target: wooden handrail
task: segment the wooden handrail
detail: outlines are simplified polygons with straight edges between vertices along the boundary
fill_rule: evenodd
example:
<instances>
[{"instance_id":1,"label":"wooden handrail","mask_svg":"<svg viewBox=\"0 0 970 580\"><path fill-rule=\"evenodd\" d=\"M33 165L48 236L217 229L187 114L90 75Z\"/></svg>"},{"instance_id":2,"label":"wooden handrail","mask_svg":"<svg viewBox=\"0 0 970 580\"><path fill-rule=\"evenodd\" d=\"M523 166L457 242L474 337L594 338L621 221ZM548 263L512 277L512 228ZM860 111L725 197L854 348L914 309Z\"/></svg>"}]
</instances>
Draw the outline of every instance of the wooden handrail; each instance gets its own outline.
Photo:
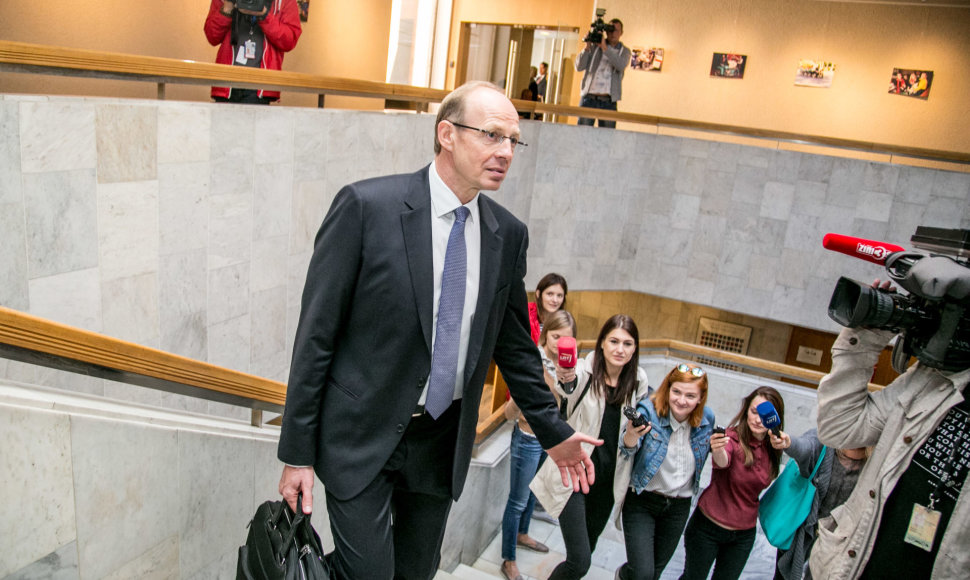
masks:
<instances>
[{"instance_id":1,"label":"wooden handrail","mask_svg":"<svg viewBox=\"0 0 970 580\"><path fill-rule=\"evenodd\" d=\"M158 389L165 391L246 407L259 411L282 412L285 401L286 384L236 371L47 320L0 306L0 356L11 359Z\"/></svg>"},{"instance_id":2,"label":"wooden handrail","mask_svg":"<svg viewBox=\"0 0 970 580\"><path fill-rule=\"evenodd\" d=\"M61 47L0 40L0 70L44 74L55 74L151 82L160 84L223 85L245 88L260 88L307 93L384 99L388 101L412 103L414 109L425 110L428 104L440 102L449 91L396 84L222 65L184 60ZM970 164L970 153L920 148L730 125L623 112L619 112L512 99L519 112L570 117L584 117L625 122L651 126L810 144L873 153L879 153L965 164Z\"/></svg>"}]
</instances>

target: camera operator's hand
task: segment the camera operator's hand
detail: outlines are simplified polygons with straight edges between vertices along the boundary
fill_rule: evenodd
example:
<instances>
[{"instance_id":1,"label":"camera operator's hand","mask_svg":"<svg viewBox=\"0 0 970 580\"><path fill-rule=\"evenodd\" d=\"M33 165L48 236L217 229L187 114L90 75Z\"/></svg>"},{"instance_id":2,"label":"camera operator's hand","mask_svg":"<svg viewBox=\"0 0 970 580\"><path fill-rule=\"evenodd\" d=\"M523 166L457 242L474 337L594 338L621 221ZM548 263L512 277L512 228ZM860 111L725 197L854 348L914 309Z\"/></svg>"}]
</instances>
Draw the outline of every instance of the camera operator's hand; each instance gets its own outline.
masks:
<instances>
[{"instance_id":1,"label":"camera operator's hand","mask_svg":"<svg viewBox=\"0 0 970 580\"><path fill-rule=\"evenodd\" d=\"M889 292L894 292L897 290L892 285L890 280L881 281L877 277L874 281L871 286L875 289L884 291Z\"/></svg>"},{"instance_id":2,"label":"camera operator's hand","mask_svg":"<svg viewBox=\"0 0 970 580\"><path fill-rule=\"evenodd\" d=\"M601 50L605 53L609 47L608 43L606 41L606 34L603 34L602 38L598 46L599 46Z\"/></svg>"}]
</instances>

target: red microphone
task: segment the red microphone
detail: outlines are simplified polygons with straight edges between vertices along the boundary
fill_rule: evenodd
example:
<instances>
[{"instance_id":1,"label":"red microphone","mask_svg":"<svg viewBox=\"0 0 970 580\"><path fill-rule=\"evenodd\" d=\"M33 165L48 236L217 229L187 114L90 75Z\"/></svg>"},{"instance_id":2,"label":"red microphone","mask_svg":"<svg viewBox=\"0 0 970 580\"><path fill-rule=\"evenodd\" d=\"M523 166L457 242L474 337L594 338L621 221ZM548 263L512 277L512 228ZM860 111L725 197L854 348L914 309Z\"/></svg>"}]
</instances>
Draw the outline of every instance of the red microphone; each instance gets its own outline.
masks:
<instances>
[{"instance_id":1,"label":"red microphone","mask_svg":"<svg viewBox=\"0 0 970 580\"><path fill-rule=\"evenodd\" d=\"M893 244L838 234L828 233L824 236L822 244L825 249L838 252L880 265L885 265L886 258L892 253L906 251L903 247Z\"/></svg>"},{"instance_id":2,"label":"red microphone","mask_svg":"<svg viewBox=\"0 0 970 580\"><path fill-rule=\"evenodd\" d=\"M575 337L560 337L557 342L558 360L559 366L566 368L575 368L577 361L577 349Z\"/></svg>"}]
</instances>

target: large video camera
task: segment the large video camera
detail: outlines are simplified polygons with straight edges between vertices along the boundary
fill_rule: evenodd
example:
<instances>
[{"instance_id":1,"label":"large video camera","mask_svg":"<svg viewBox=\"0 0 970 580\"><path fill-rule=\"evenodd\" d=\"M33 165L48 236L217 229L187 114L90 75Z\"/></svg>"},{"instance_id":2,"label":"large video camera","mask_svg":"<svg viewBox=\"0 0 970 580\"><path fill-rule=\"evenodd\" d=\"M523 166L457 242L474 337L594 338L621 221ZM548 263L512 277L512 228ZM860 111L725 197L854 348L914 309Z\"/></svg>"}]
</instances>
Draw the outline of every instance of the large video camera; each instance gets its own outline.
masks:
<instances>
[{"instance_id":1,"label":"large video camera","mask_svg":"<svg viewBox=\"0 0 970 580\"><path fill-rule=\"evenodd\" d=\"M603 18L606 13L606 9L600 8L596 8L596 20L591 23L589 31L583 40L583 42L587 42L595 44L600 44L603 39L603 33L609 33L614 31L615 27L613 24L605 22Z\"/></svg>"},{"instance_id":2,"label":"large video camera","mask_svg":"<svg viewBox=\"0 0 970 580\"><path fill-rule=\"evenodd\" d=\"M238 10L244 10L256 13L263 13L264 8L268 11L272 4L273 0L235 0L235 8Z\"/></svg>"},{"instance_id":3,"label":"large video camera","mask_svg":"<svg viewBox=\"0 0 970 580\"><path fill-rule=\"evenodd\" d=\"M919 226L911 239L914 246L931 253L927 255L908 251L896 245L827 233L822 243L825 248L884 265L892 281L910 294L905 295L874 288L844 277L839 279L830 301L828 311L830 317L843 326L890 330L900 333L893 350L892 362L895 370L903 373L911 355L926 365L948 371L959 371L970 367L970 230L947 229Z\"/></svg>"}]
</instances>

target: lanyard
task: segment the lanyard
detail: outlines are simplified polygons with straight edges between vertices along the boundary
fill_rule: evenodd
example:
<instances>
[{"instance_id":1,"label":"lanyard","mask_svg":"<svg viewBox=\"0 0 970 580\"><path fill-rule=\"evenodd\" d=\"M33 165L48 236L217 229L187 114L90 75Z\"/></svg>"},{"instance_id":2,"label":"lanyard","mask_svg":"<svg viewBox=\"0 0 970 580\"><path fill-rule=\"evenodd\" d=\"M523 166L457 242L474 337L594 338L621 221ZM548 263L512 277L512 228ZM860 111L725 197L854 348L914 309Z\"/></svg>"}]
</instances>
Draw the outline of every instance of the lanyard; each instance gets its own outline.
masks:
<instances>
[{"instance_id":1,"label":"lanyard","mask_svg":"<svg viewBox=\"0 0 970 580\"><path fill-rule=\"evenodd\" d=\"M956 459L957 454L961 447L963 441L966 436L967 430L970 425L970 414L964 414L963 428L959 436L954 443L951 449L947 462L946 468L941 472L939 481L931 493L928 508L933 510L936 502L941 498L941 493L944 487L951 488L956 485L956 476L959 469L959 465Z\"/></svg>"}]
</instances>

